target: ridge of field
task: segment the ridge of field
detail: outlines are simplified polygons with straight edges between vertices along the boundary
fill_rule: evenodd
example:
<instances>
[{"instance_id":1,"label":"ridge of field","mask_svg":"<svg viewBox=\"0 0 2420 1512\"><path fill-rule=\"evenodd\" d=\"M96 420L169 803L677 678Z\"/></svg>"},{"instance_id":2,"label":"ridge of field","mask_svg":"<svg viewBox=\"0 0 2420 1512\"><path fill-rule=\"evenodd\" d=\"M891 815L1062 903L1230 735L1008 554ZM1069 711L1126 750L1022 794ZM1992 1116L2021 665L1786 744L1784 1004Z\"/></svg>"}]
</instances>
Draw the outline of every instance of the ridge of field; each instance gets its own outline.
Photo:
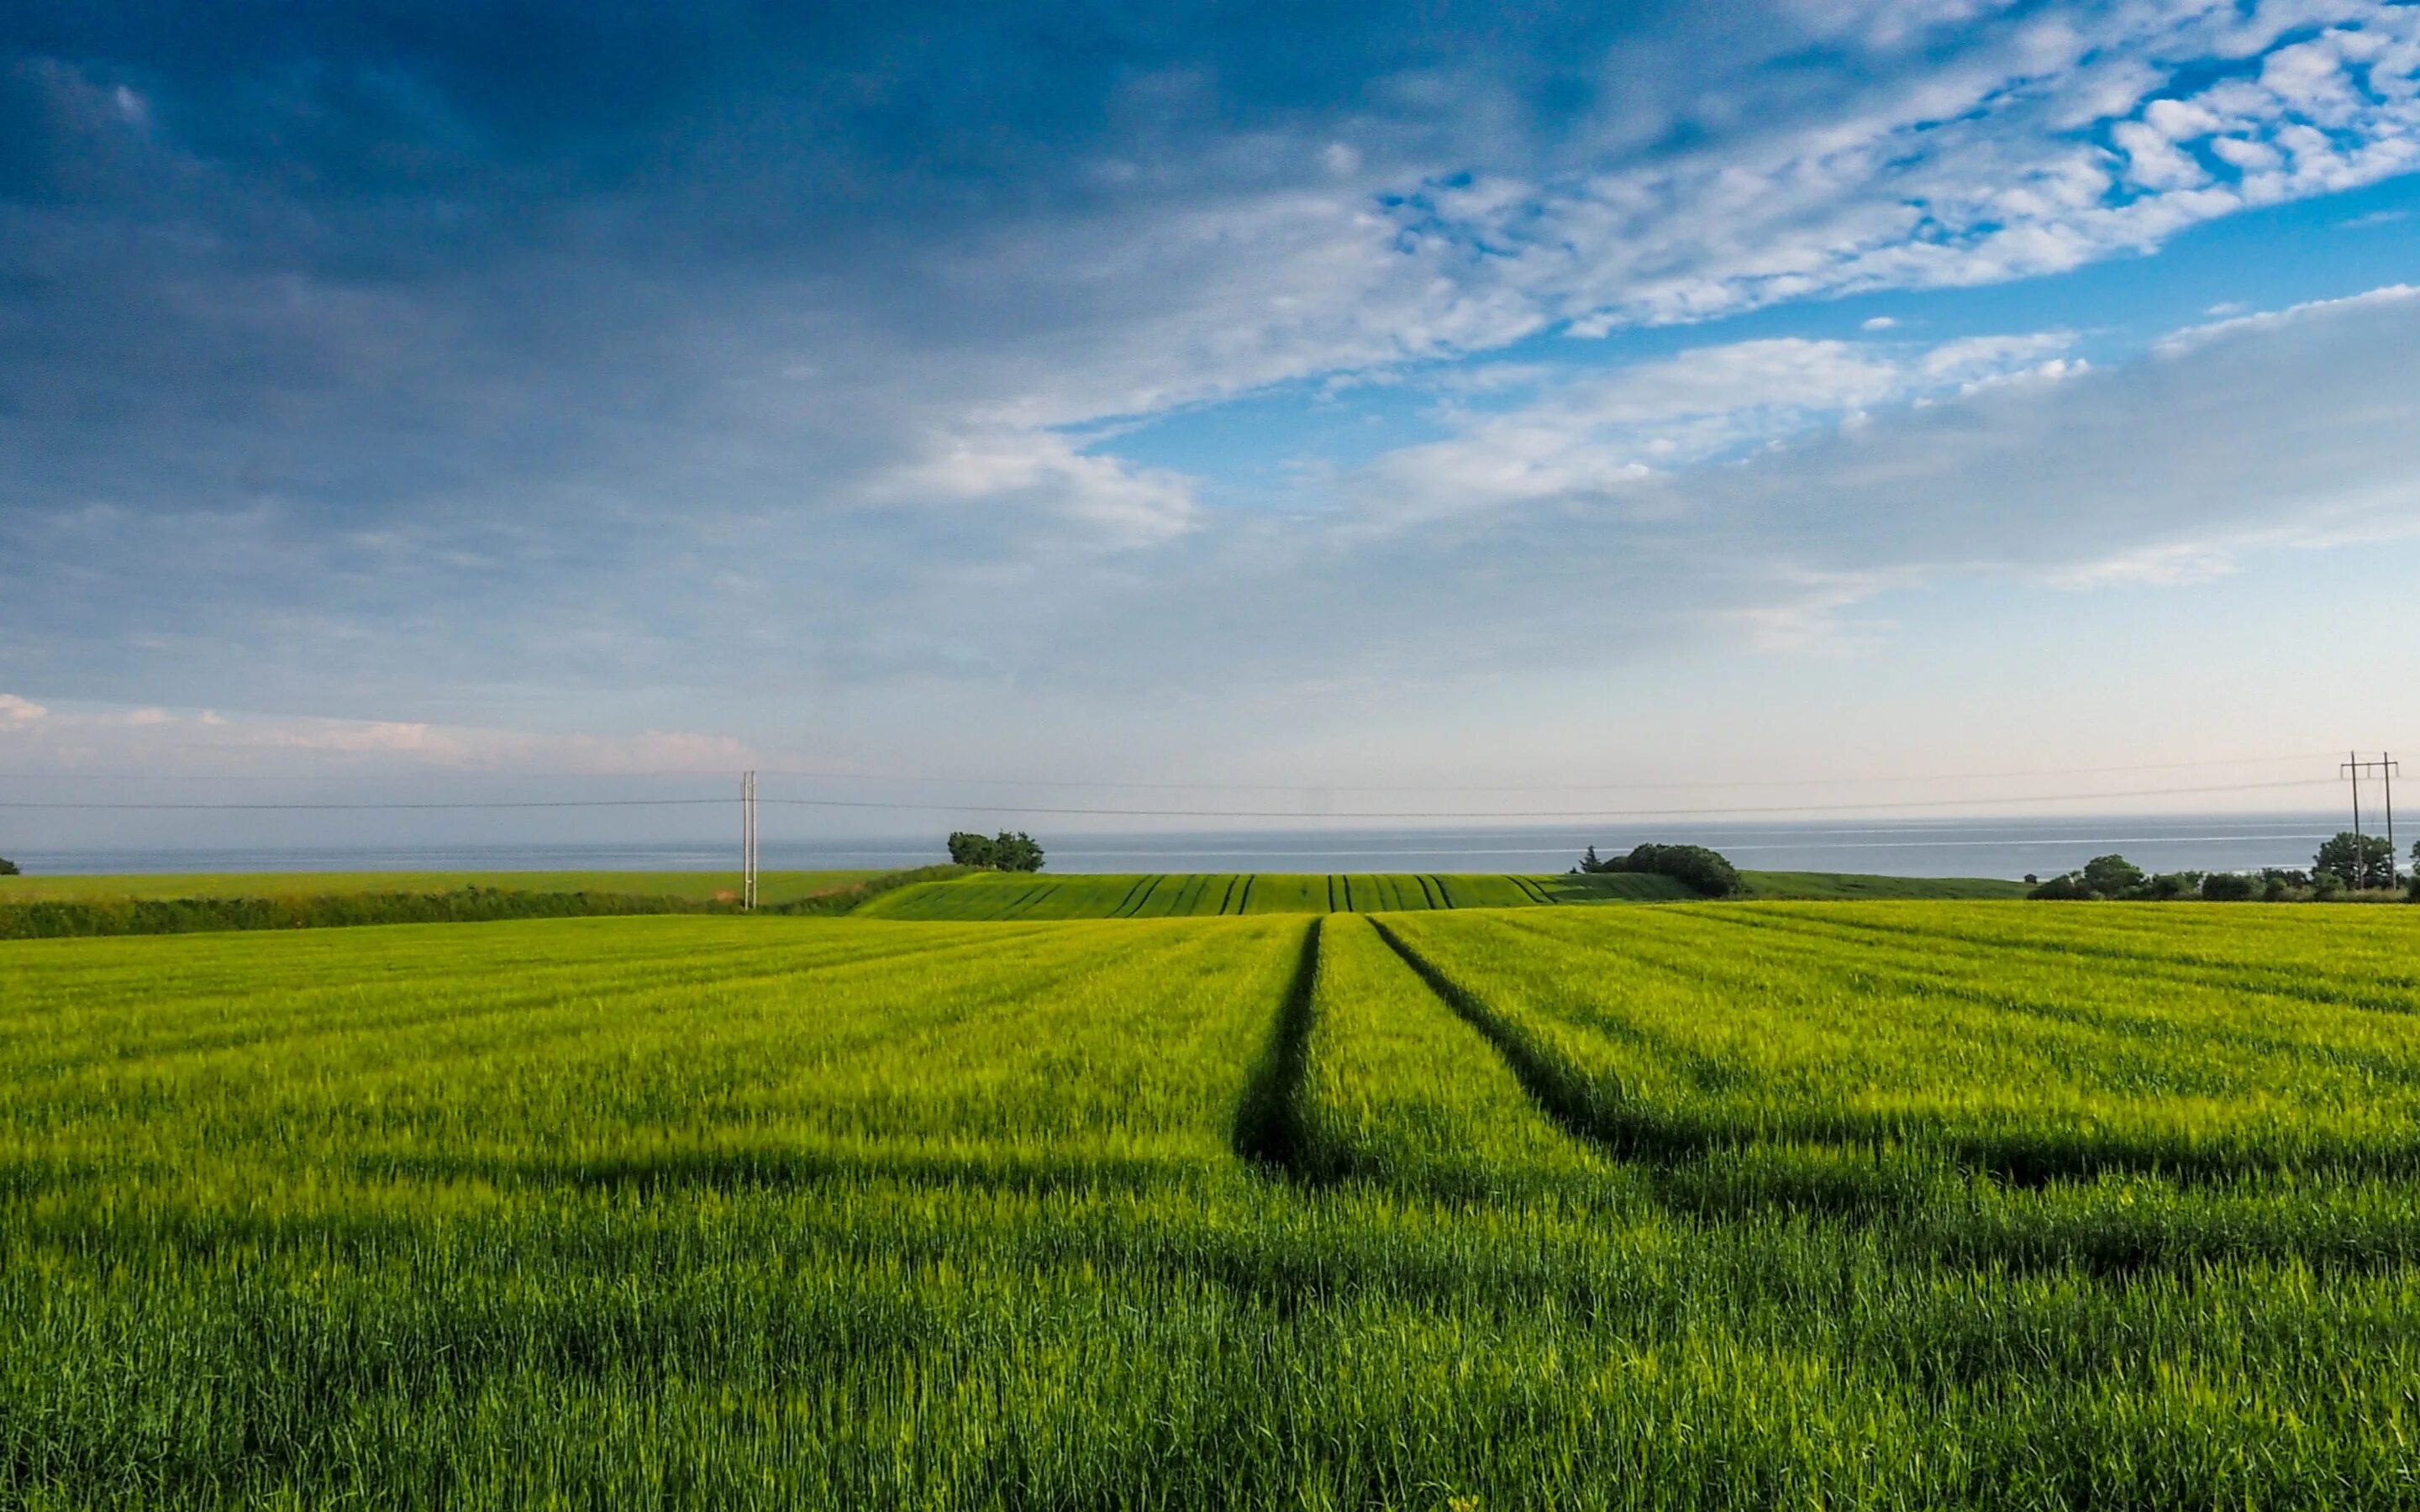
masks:
<instances>
[{"instance_id":1,"label":"ridge of field","mask_svg":"<svg viewBox=\"0 0 2420 1512\"><path fill-rule=\"evenodd\" d=\"M277 899L345 894L443 893L475 887L531 892L605 894L642 897L675 897L701 903L737 897L741 879L737 872L605 871L271 872L26 875L0 878L0 905L22 902L265 898ZM767 904L790 902L885 874L880 869L763 872L759 873L759 899Z\"/></svg>"},{"instance_id":2,"label":"ridge of field","mask_svg":"<svg viewBox=\"0 0 2420 1512\"><path fill-rule=\"evenodd\" d=\"M1259 873L981 874L899 889L860 910L864 917L938 920L1123 918L1250 914L1370 913L1538 906L1543 904L1692 901L1699 895L1670 877L1644 873L1475 874ZM1913 898L1987 899L2022 897L2024 886L1984 879L1918 879L1829 873L1744 872L1744 896L1754 898Z\"/></svg>"},{"instance_id":3,"label":"ridge of field","mask_svg":"<svg viewBox=\"0 0 2420 1512\"><path fill-rule=\"evenodd\" d=\"M0 944L0 1505L92 1507L663 1505L1625 1507L2413 1506L2420 1361L2420 1199L2402 1165L2420 1073L2420 910L1752 903L1052 923L669 917Z\"/></svg>"},{"instance_id":4,"label":"ridge of field","mask_svg":"<svg viewBox=\"0 0 2420 1512\"><path fill-rule=\"evenodd\" d=\"M1562 902L1678 900L1691 895L1670 878L1637 875L1530 877L1498 874L1321 874L1264 873L1027 874L978 875L907 887L884 896L859 911L859 917L935 920L1084 919L1287 914L1291 915L1534 906Z\"/></svg>"}]
</instances>

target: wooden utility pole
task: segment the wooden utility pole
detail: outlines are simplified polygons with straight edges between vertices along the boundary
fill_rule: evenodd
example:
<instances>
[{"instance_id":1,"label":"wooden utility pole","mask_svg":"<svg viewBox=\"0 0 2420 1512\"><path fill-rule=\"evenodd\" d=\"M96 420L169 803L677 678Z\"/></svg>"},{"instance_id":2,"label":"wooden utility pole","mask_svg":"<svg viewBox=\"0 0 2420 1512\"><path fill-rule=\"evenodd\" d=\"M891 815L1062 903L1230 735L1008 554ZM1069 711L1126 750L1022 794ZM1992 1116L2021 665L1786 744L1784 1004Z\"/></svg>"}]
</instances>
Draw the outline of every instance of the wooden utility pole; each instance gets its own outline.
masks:
<instances>
[{"instance_id":1,"label":"wooden utility pole","mask_svg":"<svg viewBox=\"0 0 2420 1512\"><path fill-rule=\"evenodd\" d=\"M741 790L743 844L741 903L744 911L754 911L757 905L758 890L758 848L756 773L752 770L743 773Z\"/></svg>"}]
</instances>

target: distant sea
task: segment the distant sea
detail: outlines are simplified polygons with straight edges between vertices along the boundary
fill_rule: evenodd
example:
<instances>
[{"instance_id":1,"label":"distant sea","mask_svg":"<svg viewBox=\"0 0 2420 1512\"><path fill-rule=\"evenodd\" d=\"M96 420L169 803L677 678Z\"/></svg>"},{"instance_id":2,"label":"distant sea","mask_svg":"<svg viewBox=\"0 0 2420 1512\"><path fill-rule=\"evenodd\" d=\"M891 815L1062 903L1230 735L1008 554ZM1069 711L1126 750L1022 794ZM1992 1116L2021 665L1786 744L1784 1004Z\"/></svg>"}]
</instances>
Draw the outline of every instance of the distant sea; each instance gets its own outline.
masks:
<instances>
[{"instance_id":1,"label":"distant sea","mask_svg":"<svg viewBox=\"0 0 2420 1512\"><path fill-rule=\"evenodd\" d=\"M1552 872L1566 870L1590 843L1609 855L1643 840L1703 843L1748 869L2010 878L2061 872L2113 850L2151 870L2239 870L2269 866L2307 867L2319 841L2347 825L2341 814L2169 816L1667 825L1651 831L1573 825L1484 828L1261 830L1043 836L1053 872ZM553 870L731 870L737 843L702 840L693 843L555 842L360 846L320 849L187 849L11 852L30 873ZM929 838L764 842L759 862L767 870L870 869L918 865L943 859Z\"/></svg>"}]
</instances>

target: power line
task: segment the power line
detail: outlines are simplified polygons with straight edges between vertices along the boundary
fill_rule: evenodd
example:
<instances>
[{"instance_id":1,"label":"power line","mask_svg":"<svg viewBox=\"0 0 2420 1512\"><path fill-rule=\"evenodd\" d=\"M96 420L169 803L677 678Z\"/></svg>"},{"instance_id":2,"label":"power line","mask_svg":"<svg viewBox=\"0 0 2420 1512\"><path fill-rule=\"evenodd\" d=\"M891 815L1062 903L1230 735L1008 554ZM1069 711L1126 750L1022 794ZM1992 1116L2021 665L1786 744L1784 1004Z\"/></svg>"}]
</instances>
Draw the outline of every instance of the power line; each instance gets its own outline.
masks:
<instances>
[{"instance_id":1,"label":"power line","mask_svg":"<svg viewBox=\"0 0 2420 1512\"><path fill-rule=\"evenodd\" d=\"M2265 783L1919 800L1879 800L1836 804L1704 809L1504 811L1500 810L1331 810L1324 812L1291 810L1054 807L973 803L928 804L876 800L765 798L763 803L786 807L957 813L977 812L1035 815L1173 818L1351 819L1420 820L1463 819L1582 821L1658 818L1720 819L1725 816L1965 807L1978 805L2089 801L2101 799L2185 795L2290 788L2334 787L2332 779L2301 779Z\"/></svg>"},{"instance_id":2,"label":"power line","mask_svg":"<svg viewBox=\"0 0 2420 1512\"><path fill-rule=\"evenodd\" d=\"M2087 802L2107 799L2195 795L2335 786L2330 779L2295 779L2255 783L1926 799L1868 800L1815 805L1590 810L1349 810L1161 809L1014 805L980 802L923 803L872 799L762 798L761 804L815 809L955 813L974 812L1068 816L1172 818L1591 821L1662 818L1720 819L1730 816L1958 808L2009 804ZM211 803L148 801L0 801L0 810L56 811L408 811L628 809L722 806L728 797L532 800L470 800L417 802L305 802Z\"/></svg>"},{"instance_id":3,"label":"power line","mask_svg":"<svg viewBox=\"0 0 2420 1512\"><path fill-rule=\"evenodd\" d=\"M1542 793L1748 789L1998 779L2031 777L2082 776L2284 764L2332 758L2335 752L2309 752L2286 755L2086 767L2014 769L1982 772L1850 777L1589 783L1466 784L1345 784L1316 781L1244 783L1098 780L1056 779L939 778L861 772L766 769L764 775L815 780L886 782L926 785L1006 786L1180 791L1393 793Z\"/></svg>"},{"instance_id":4,"label":"power line","mask_svg":"<svg viewBox=\"0 0 2420 1512\"><path fill-rule=\"evenodd\" d=\"M2237 758L2075 767L2041 767L1977 772L1842 777L1591 783L1460 784L1344 784L1318 780L1252 783L989 777L936 777L871 772L762 768L759 775L809 780L891 783L905 785L1190 792L1342 793L1561 793L1730 790L1784 787L1827 787L2099 775L2277 764L2335 757L2332 751ZM720 772L692 770L626 772L466 771L422 767L403 772L271 774L99 771L0 773L4 780L307 781L382 781L473 779L493 780L592 780L721 779Z\"/></svg>"}]
</instances>

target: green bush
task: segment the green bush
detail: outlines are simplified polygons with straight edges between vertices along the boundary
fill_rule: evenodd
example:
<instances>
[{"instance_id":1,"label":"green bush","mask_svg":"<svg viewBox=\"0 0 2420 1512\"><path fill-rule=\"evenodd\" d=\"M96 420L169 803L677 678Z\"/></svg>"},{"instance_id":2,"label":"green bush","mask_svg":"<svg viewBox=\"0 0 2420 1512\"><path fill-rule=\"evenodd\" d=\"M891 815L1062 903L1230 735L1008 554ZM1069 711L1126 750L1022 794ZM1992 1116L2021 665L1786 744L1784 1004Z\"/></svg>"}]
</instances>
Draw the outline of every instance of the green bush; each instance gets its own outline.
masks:
<instances>
[{"instance_id":1,"label":"green bush","mask_svg":"<svg viewBox=\"0 0 2420 1512\"><path fill-rule=\"evenodd\" d=\"M129 899L31 902L0 905L0 939L170 933L648 914L732 912L732 906L670 897L579 892L535 892L473 887L448 892L420 893L336 894L278 898Z\"/></svg>"},{"instance_id":2,"label":"green bush","mask_svg":"<svg viewBox=\"0 0 2420 1512\"><path fill-rule=\"evenodd\" d=\"M0 856L0 876L12 876L22 874L20 867L14 862L4 856Z\"/></svg>"},{"instance_id":3,"label":"green bush","mask_svg":"<svg viewBox=\"0 0 2420 1512\"><path fill-rule=\"evenodd\" d=\"M2257 886L2253 878L2247 875L2230 872L2212 872L2202 878L2200 893L2202 900L2215 902L2232 902L2250 901L2256 894Z\"/></svg>"}]
</instances>

